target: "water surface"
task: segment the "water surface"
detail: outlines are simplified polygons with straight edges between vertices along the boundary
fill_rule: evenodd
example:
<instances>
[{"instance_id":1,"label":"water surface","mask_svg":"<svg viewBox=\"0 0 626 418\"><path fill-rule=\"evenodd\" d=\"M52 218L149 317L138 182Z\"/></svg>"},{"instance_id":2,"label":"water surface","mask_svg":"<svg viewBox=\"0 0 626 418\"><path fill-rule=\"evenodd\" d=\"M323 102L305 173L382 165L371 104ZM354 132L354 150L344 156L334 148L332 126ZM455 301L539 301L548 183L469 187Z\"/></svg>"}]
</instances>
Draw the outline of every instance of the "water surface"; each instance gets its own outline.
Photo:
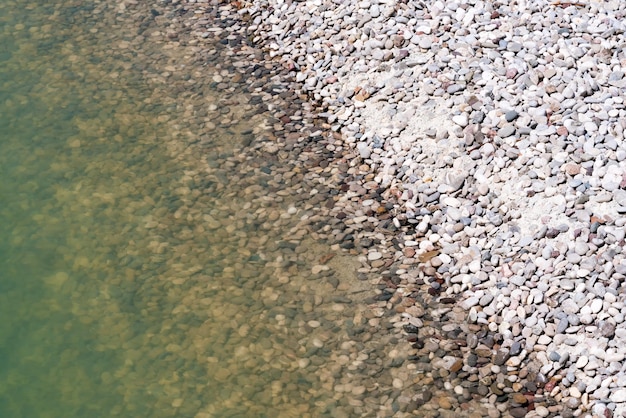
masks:
<instances>
[{"instance_id":1,"label":"water surface","mask_svg":"<svg viewBox=\"0 0 626 418\"><path fill-rule=\"evenodd\" d=\"M312 195L300 168L281 167L279 158L244 153L241 146L269 131L264 117L243 92L220 96L208 80L218 70L204 64L193 68L199 48L178 43L163 30L175 16L130 3L75 1L19 1L0 3L0 369L0 417L122 417L361 416L393 402L391 380L409 380L405 370L386 368L387 340L373 341L367 324L376 326L382 311L352 304L363 287L352 281L357 266L337 255L330 263L336 273L318 265L329 249L308 239L306 219L315 216L319 201L306 201Z\"/></svg>"}]
</instances>

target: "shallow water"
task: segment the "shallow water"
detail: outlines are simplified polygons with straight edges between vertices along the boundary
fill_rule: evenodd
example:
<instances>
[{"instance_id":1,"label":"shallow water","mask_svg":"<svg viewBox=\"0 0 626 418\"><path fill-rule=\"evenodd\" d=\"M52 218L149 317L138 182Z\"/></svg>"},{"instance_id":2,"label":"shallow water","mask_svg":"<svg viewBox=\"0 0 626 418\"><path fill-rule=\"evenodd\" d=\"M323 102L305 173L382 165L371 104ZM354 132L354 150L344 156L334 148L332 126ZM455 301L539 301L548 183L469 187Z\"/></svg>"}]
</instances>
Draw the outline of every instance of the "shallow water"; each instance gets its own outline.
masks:
<instances>
[{"instance_id":1,"label":"shallow water","mask_svg":"<svg viewBox=\"0 0 626 418\"><path fill-rule=\"evenodd\" d=\"M385 370L386 358L371 346L367 325L377 325L376 315L352 303L363 290L363 284L351 282L357 267L337 255L333 262L339 279L310 270L329 249L309 241L302 220L315 215L315 206L297 195L313 195L302 183L302 172L282 172L278 162L251 158L237 151L241 144L265 130L263 116L241 96L222 98L202 82L202 77L184 66L196 50L175 45L158 33L158 17L142 26L142 20L114 2L17 2L0 3L0 359L0 417L180 417L365 415L400 372ZM355 376L365 372L367 362L375 379L359 381ZM278 184L291 184L282 192ZM273 177L262 176L273 169Z\"/></svg>"},{"instance_id":2,"label":"shallow water","mask_svg":"<svg viewBox=\"0 0 626 418\"><path fill-rule=\"evenodd\" d=\"M21 2L1 6L0 126L1 207L0 310L0 352L3 360L0 372L0 417L149 416L156 396L134 382L135 388L122 388L131 381L115 376L127 365L129 353L121 346L141 334L143 326L130 312L132 279L156 268L145 256L137 253L138 268L120 259L120 253L134 239L141 238L140 212L148 213L155 209L141 203L159 187L167 187L175 176L163 176L173 165L155 140L158 124L152 124L159 114L139 111L135 103L142 97L131 97L112 80L96 79L111 68L94 64L104 52L94 38L85 37L86 26L72 24L76 11L70 6ZM140 415L132 407L146 409Z\"/></svg>"}]
</instances>

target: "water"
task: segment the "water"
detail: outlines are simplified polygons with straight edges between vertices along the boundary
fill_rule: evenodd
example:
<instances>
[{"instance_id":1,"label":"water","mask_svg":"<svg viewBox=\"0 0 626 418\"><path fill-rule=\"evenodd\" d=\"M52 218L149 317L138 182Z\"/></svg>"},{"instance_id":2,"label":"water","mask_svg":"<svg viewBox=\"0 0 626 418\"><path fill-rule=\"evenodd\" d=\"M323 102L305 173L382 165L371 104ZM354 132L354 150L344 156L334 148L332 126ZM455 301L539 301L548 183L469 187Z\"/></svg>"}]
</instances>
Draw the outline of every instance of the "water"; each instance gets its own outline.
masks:
<instances>
[{"instance_id":1,"label":"water","mask_svg":"<svg viewBox=\"0 0 626 418\"><path fill-rule=\"evenodd\" d=\"M1 207L0 310L0 354L3 360L0 372L0 417L149 416L157 397L133 382L131 388L122 387L122 379L115 376L129 361L122 345L141 334L143 326L137 317L132 317L128 290L133 286L122 287L117 277L124 275L127 280L143 270L119 264L124 243L140 236L139 227L128 212L133 205L140 211L141 202L159 187L167 187L173 178L164 176L164 170L175 169L156 141L159 124L152 124L159 114L140 111L136 103L142 96L127 97L136 93L99 76L124 62L114 60L108 67L97 63L105 52L94 37L87 37L89 21L78 25L71 23L78 10L58 4L24 2L1 5L0 129ZM132 412L145 402L146 414ZM118 335L106 332L116 328Z\"/></svg>"},{"instance_id":2,"label":"water","mask_svg":"<svg viewBox=\"0 0 626 418\"><path fill-rule=\"evenodd\" d=\"M19 1L0 3L0 360L0 417L90 417L363 416L393 402L391 380L410 380L404 369L387 369L389 340L371 338L382 312L355 303L367 284L354 282L355 261L336 255L327 274L312 274L311 270L330 249L310 241L302 220L315 216L319 201L307 201L310 191L302 171L281 168L279 160L240 153L241 144L268 131L262 114L240 93L219 96L204 77L220 69L194 65L197 47L173 43L162 29L173 17L151 12L144 6L106 1Z\"/></svg>"}]
</instances>

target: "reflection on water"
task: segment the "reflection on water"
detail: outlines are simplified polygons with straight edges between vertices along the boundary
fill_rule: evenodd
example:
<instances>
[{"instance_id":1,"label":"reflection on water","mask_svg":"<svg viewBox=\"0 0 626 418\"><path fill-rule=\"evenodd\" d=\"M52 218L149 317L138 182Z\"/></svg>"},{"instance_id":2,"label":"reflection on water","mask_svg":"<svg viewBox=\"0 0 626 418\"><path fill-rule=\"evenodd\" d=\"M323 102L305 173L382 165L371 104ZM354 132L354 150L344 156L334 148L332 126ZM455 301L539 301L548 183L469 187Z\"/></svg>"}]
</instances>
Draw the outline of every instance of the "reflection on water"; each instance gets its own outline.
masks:
<instances>
[{"instance_id":1,"label":"reflection on water","mask_svg":"<svg viewBox=\"0 0 626 418\"><path fill-rule=\"evenodd\" d=\"M180 71L180 63L194 51L167 42L157 29L137 31L133 24L142 21L114 2L17 2L0 3L0 332L0 417L122 417L363 416L369 392L390 401L381 388L404 372L385 368L385 360L366 344L372 337L364 330L375 314L358 310L346 296L352 285L348 274L339 285L326 266L316 266L323 251L308 241L303 221L315 215L316 204L298 200L297 193L264 190L274 179L302 188L302 171L267 173L273 162L238 154L233 148L264 129L261 117L244 96L222 99ZM356 381L354 376L371 369L370 380Z\"/></svg>"}]
</instances>

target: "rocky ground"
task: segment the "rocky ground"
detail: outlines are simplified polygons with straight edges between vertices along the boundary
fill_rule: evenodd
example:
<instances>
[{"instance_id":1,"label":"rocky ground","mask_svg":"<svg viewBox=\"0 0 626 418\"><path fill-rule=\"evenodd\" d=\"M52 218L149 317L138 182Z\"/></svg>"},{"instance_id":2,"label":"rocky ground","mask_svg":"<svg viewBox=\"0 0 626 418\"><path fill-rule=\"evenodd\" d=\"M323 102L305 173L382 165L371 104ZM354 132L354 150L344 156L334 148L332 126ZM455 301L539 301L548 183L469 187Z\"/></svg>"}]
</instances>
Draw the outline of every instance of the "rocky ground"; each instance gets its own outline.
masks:
<instances>
[{"instance_id":1,"label":"rocky ground","mask_svg":"<svg viewBox=\"0 0 626 418\"><path fill-rule=\"evenodd\" d=\"M326 142L307 172L331 198L320 203L333 221L312 225L313 237L335 242L335 247L357 255L361 263L358 273L378 287L370 306L386 311L391 323L412 343L410 375L424 385L407 400L416 416L482 415L497 416L625 416L626 410L624 287L626 264L623 248L626 205L626 146L623 141L626 112L623 101L626 86L624 44L626 5L617 1L437 1L431 2L311 0L172 4L178 10L185 10L190 34L198 40L218 39L236 55L252 51L262 63L241 72L240 80L275 113L277 129L288 132L276 141L252 143L273 154L302 141ZM303 137L303 120L323 119L319 132Z\"/></svg>"}]
</instances>

